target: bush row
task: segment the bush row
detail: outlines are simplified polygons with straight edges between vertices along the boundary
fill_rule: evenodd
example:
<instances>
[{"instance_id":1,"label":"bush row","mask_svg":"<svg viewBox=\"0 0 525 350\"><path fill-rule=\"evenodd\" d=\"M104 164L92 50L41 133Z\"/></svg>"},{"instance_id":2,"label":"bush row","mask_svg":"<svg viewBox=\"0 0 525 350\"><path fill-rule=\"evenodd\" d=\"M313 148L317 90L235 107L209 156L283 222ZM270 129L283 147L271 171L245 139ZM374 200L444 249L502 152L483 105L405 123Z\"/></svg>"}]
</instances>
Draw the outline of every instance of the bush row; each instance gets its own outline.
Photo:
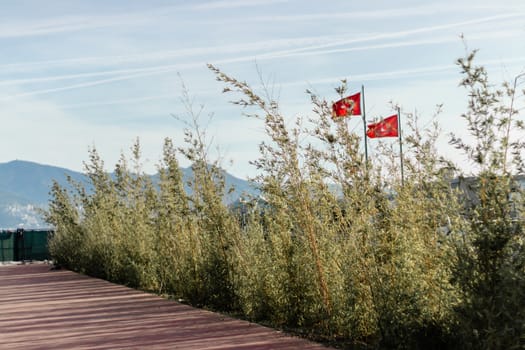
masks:
<instances>
[{"instance_id":1,"label":"bush row","mask_svg":"<svg viewBox=\"0 0 525 350\"><path fill-rule=\"evenodd\" d=\"M311 93L314 116L288 127L276 101L262 98L247 85L210 66L219 80L225 83L228 91L242 95L236 102L261 120L270 141L260 143L261 156L254 163L261 174L255 179L262 197L244 201L242 216L222 201L226 190L218 162L209 161L205 133L199 126L199 116L186 99L191 125L186 131L186 147L177 148L166 138L157 184L141 170L139 142L133 146L131 161L123 155L112 176L105 172L103 162L94 148L86 165L90 188L75 183L72 191L54 183L47 219L57 230L49 246L56 261L74 270L145 290L182 299L193 305L228 312L344 347L358 349L456 349L507 349L525 346L525 262L521 196L513 176L520 172L522 143L510 141L509 128L519 128L512 105L517 92L508 83L498 90L489 84L484 68L473 65L474 54L458 61L469 96L469 109L463 116L472 135L470 143L452 135L452 143L466 154L478 173L472 189L476 203L465 201L465 193L451 188L452 163L437 155L436 144L439 134L437 124L426 130L417 129L417 116L407 115L410 128L405 136L405 180L400 180L397 153L384 142L379 155L367 163L360 149L360 137L348 131L346 124L330 120L331 105ZM180 155L192 162L193 179L185 184L178 164ZM187 184L192 189L189 195L184 189ZM344 95L344 83L339 92Z\"/></svg>"}]
</instances>

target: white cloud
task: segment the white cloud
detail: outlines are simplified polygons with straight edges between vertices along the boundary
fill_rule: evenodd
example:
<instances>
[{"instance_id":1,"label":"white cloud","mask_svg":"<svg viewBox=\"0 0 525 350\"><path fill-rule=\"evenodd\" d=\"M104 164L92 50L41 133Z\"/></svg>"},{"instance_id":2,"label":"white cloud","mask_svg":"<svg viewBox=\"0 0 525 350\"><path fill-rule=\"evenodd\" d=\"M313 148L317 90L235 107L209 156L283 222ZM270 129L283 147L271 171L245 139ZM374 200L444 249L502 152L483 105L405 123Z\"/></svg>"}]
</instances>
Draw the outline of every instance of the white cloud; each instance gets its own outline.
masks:
<instances>
[{"instance_id":1,"label":"white cloud","mask_svg":"<svg viewBox=\"0 0 525 350\"><path fill-rule=\"evenodd\" d=\"M290 14L282 15L264 15L238 16L234 18L205 20L208 23L226 23L230 22L243 23L266 22L278 23L309 22L313 23L317 22L326 21L334 22L342 20L348 20L352 24L358 23L362 21L396 19L409 19L430 16L434 17L439 16L443 17L452 14L459 14L496 13L500 14L505 13L523 12L525 9L524 3L517 3L510 5L503 6L493 2L484 4L480 2L470 3L446 2L442 2L436 3L426 3L422 5L401 8L397 7L391 7L378 10L348 10L354 6L344 3L345 6L334 7L328 12L303 13L302 7Z\"/></svg>"},{"instance_id":2,"label":"white cloud","mask_svg":"<svg viewBox=\"0 0 525 350\"><path fill-rule=\"evenodd\" d=\"M279 39L204 47L184 48L132 55L79 57L68 59L13 63L0 65L3 72L18 71L28 71L36 69L46 69L56 67L79 67L79 65L94 65L98 66L119 65L130 63L144 63L171 60L175 58L198 56L202 57L233 54L253 51L252 55L227 59L221 59L214 62L229 63L234 63L254 60L255 56L259 60L274 59L297 56L320 55L352 51L359 51L388 48L443 43L458 40L456 36L447 36L392 42L391 39L408 37L424 33L439 32L444 30L500 21L505 20L506 25L514 23L508 19L519 18L515 23L513 28L506 30L494 30L491 25L489 30L467 36L469 40L511 37L524 34L515 28L521 25L521 19L525 13L513 13L509 14L492 16L470 20L416 28L400 31L390 31L363 35L359 35L354 32L332 36L317 36ZM70 74L59 76L19 79L6 79L0 81L0 85L40 82L92 77L119 74L125 74L170 69L176 67L185 68L198 66L207 63L205 58L201 62L188 64L183 63L124 69L108 70L97 72ZM389 42L359 47L334 48L347 45L385 40ZM321 49L335 48L328 50Z\"/></svg>"},{"instance_id":3,"label":"white cloud","mask_svg":"<svg viewBox=\"0 0 525 350\"><path fill-rule=\"evenodd\" d=\"M83 109L89 107L104 106L121 105L134 104L141 103L145 101L150 101L164 99L173 99L175 95L171 94L163 94L161 95L144 96L138 97L121 99L109 100L102 101L96 102L80 103L63 105L59 106L63 109Z\"/></svg>"},{"instance_id":4,"label":"white cloud","mask_svg":"<svg viewBox=\"0 0 525 350\"><path fill-rule=\"evenodd\" d=\"M256 53L271 50L287 48L294 46L309 45L324 43L329 40L333 40L333 36L311 36L313 37L289 38L255 41L235 44L229 44L217 46L194 47L190 48L180 48L176 50L169 50L130 55L81 57L68 59L40 61L11 63L0 65L0 69L4 72L20 72L53 68L60 68L86 66L105 66L120 65L128 63L144 63L170 60L175 58L207 55L212 54L238 54L242 52L246 52L255 51ZM157 69L175 66L171 64L166 66L119 70L110 71L111 74L135 72L144 69ZM100 73L103 74L108 74L108 70ZM31 82L28 78L20 82L28 81ZM0 84L7 84L2 82L0 80Z\"/></svg>"},{"instance_id":5,"label":"white cloud","mask_svg":"<svg viewBox=\"0 0 525 350\"><path fill-rule=\"evenodd\" d=\"M152 19L140 14L123 14L121 15L108 15L100 16L90 15L66 16L36 20L16 20L6 21L0 25L0 38L16 38L64 33L83 30L107 27L116 27L126 25L133 25L144 24Z\"/></svg>"},{"instance_id":6,"label":"white cloud","mask_svg":"<svg viewBox=\"0 0 525 350\"><path fill-rule=\"evenodd\" d=\"M0 97L0 101L5 101L31 96L42 95L51 93L60 92L107 84L112 83L119 81L128 80L148 76L166 73L176 71L178 67L171 67L173 68L168 68L153 70L148 70L144 72L119 76L105 79L98 80L75 84L53 88L44 89L25 92Z\"/></svg>"},{"instance_id":7,"label":"white cloud","mask_svg":"<svg viewBox=\"0 0 525 350\"><path fill-rule=\"evenodd\" d=\"M189 8L195 10L207 10L224 9L228 9L244 7L265 6L289 2L289 0L218 0L214 1L210 1L200 4L194 5L190 5Z\"/></svg>"},{"instance_id":8,"label":"white cloud","mask_svg":"<svg viewBox=\"0 0 525 350\"><path fill-rule=\"evenodd\" d=\"M304 51L309 50L315 50L351 44L382 40L406 37L417 34L428 33L440 31L447 29L464 27L470 25L498 21L515 18L521 18L525 16L525 12L511 14L491 16L470 20L444 24L427 26L398 31L391 31L355 37L350 39L336 40L317 45L307 46L304 47L266 54L258 57L260 59L271 57L272 58L279 58L284 57Z\"/></svg>"},{"instance_id":9,"label":"white cloud","mask_svg":"<svg viewBox=\"0 0 525 350\"><path fill-rule=\"evenodd\" d=\"M15 159L30 160L52 165L63 166L74 170L81 171L83 161L88 160L88 148L95 145L109 171L117 161L122 151L129 156L129 148L138 136L141 140L146 170L150 173L155 172L155 166L160 158L164 137L176 136L176 140L182 140L182 136L175 122L171 128L164 126L161 130L155 129L146 129L140 125L122 124L104 124L103 126L92 123L87 119L80 120L54 103L33 97L29 97L24 103L3 103L0 112L0 120L3 126L0 130L0 161L5 162Z\"/></svg>"}]
</instances>

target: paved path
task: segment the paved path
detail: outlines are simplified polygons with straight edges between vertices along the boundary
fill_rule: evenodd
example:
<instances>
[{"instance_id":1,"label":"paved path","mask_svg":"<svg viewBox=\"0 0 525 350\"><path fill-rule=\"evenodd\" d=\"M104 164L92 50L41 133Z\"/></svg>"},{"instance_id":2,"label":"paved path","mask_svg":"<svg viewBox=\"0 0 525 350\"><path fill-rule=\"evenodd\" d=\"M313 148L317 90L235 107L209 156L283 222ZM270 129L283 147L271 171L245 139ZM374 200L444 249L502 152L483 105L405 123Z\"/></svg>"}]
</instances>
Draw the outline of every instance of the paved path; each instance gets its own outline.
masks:
<instances>
[{"instance_id":1,"label":"paved path","mask_svg":"<svg viewBox=\"0 0 525 350\"><path fill-rule=\"evenodd\" d=\"M328 349L321 345L287 335L265 327L188 306L101 280L84 276L65 270L51 271L48 265L42 264L0 266L0 349L194 349Z\"/></svg>"}]
</instances>

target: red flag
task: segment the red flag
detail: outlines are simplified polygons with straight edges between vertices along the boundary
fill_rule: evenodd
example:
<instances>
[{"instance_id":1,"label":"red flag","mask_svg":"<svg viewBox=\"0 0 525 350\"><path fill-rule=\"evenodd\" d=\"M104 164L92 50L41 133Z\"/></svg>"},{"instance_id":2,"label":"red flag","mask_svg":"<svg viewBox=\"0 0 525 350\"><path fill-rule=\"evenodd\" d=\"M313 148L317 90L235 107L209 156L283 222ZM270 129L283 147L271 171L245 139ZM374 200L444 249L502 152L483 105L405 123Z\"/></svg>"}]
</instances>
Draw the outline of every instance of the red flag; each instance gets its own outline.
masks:
<instances>
[{"instance_id":1,"label":"red flag","mask_svg":"<svg viewBox=\"0 0 525 350\"><path fill-rule=\"evenodd\" d=\"M332 118L334 119L338 117L344 117L348 116L361 115L360 101L361 93L356 93L356 94L346 97L332 104Z\"/></svg>"},{"instance_id":2,"label":"red flag","mask_svg":"<svg viewBox=\"0 0 525 350\"><path fill-rule=\"evenodd\" d=\"M398 115L393 115L386 118L376 123L368 124L367 136L370 138L394 137L398 136Z\"/></svg>"}]
</instances>

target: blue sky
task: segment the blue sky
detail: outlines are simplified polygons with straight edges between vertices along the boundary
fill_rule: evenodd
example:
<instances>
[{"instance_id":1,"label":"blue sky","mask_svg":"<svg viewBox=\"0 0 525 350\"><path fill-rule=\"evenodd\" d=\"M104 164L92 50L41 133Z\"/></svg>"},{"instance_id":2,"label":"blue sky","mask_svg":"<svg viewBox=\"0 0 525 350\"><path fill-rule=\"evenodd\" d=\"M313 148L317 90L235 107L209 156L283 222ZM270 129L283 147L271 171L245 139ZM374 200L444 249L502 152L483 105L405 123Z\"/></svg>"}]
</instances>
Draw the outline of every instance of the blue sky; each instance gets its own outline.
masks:
<instances>
[{"instance_id":1,"label":"blue sky","mask_svg":"<svg viewBox=\"0 0 525 350\"><path fill-rule=\"evenodd\" d=\"M181 79L197 105L204 104L204 114L214 113L207 132L223 157L225 169L240 177L253 176L256 170L247 163L258 156L258 144L264 137L261 122L241 116L243 111L227 102L232 98L221 93L223 87L205 66L211 63L237 78L259 87L260 75L275 87L283 112L292 120L296 115L311 115L307 87L328 100L337 99L334 89L341 79L348 79L351 93L365 86L367 119L393 114L388 101L399 103L405 111L418 111L423 123L430 122L437 104L443 103L443 113L438 118L445 132L464 133L459 115L465 110L466 92L458 88L459 70L454 61L465 54L464 36L469 49L479 49L478 62L486 65L493 81L510 80L525 70L525 6L524 0L362 1L255 0L181 1L88 0L0 0L0 162L21 159L81 170L89 147L95 146L110 169L138 136L142 145L146 171L154 173L165 137L172 137L176 144L182 144L182 123L172 118L171 114L183 116ZM443 138L439 148L461 162ZM362 127L357 117L348 124L357 130Z\"/></svg>"}]
</instances>

